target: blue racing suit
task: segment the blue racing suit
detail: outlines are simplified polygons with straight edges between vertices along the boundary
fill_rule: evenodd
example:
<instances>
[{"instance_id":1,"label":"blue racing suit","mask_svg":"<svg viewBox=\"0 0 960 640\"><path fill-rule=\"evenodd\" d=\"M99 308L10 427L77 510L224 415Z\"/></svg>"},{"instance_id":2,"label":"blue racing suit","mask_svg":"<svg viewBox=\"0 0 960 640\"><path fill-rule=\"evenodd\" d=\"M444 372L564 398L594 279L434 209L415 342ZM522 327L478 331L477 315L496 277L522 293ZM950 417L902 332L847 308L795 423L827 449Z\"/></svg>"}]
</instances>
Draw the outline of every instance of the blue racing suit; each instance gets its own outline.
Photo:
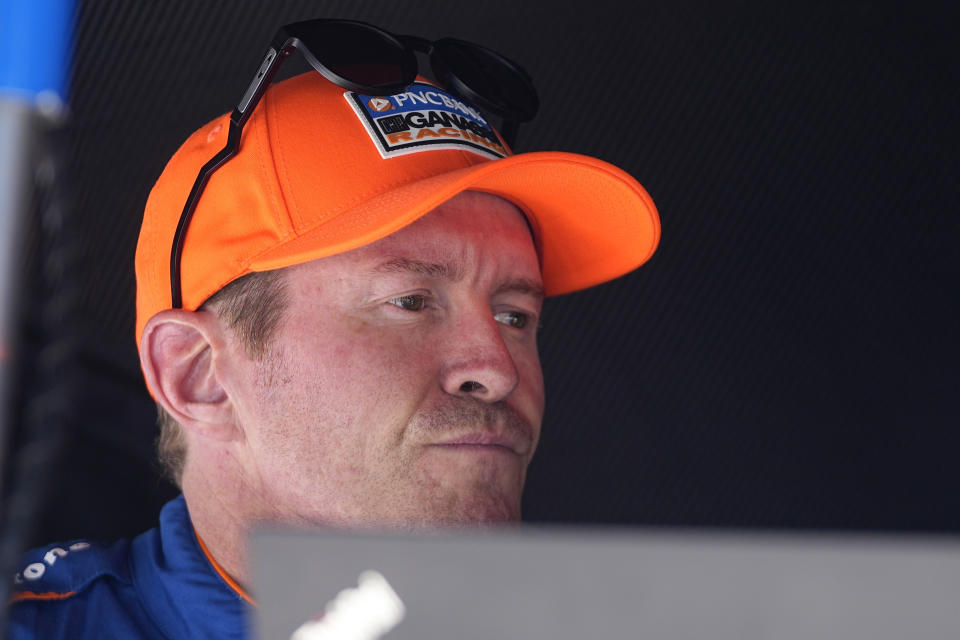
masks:
<instances>
[{"instance_id":1,"label":"blue racing suit","mask_svg":"<svg viewBox=\"0 0 960 640\"><path fill-rule=\"evenodd\" d=\"M191 523L183 495L163 507L159 526L131 540L124 540L110 546L79 541L45 546L28 552L17 574L11 603L8 636L9 640L70 638L125 639L242 638L253 637L250 599L223 572L206 552Z\"/></svg>"}]
</instances>

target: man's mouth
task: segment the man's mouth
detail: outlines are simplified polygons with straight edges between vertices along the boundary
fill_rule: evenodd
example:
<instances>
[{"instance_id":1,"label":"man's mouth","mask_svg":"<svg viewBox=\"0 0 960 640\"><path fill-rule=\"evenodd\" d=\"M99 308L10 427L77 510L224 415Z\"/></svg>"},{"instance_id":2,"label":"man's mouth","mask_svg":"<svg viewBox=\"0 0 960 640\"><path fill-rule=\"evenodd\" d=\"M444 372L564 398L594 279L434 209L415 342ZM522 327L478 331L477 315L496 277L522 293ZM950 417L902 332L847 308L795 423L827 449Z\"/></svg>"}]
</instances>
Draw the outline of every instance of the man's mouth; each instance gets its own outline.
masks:
<instances>
[{"instance_id":1,"label":"man's mouth","mask_svg":"<svg viewBox=\"0 0 960 640\"><path fill-rule=\"evenodd\" d=\"M426 411L416 416L415 431L421 441L433 446L455 450L495 453L505 453L526 458L531 455L536 443L535 430L519 412L505 403L485 404L478 402L462 402L454 406L438 408Z\"/></svg>"},{"instance_id":2,"label":"man's mouth","mask_svg":"<svg viewBox=\"0 0 960 640\"><path fill-rule=\"evenodd\" d=\"M495 450L499 449L518 455L523 455L522 447L519 442L504 435L485 431L476 431L451 438L434 444L435 446L455 448L466 450L472 449L485 450Z\"/></svg>"}]
</instances>

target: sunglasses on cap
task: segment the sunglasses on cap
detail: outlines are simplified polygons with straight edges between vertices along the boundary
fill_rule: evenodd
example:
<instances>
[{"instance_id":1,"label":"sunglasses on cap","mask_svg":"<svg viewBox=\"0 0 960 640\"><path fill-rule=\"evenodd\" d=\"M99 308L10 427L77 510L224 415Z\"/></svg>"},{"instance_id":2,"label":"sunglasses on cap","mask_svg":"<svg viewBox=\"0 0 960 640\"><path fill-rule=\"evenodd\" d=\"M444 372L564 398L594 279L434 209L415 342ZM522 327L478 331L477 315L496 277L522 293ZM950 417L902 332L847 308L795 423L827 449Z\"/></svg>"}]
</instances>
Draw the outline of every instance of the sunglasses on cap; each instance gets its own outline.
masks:
<instances>
[{"instance_id":1,"label":"sunglasses on cap","mask_svg":"<svg viewBox=\"0 0 960 640\"><path fill-rule=\"evenodd\" d=\"M520 66L494 51L470 42L449 38L431 41L413 36L397 36L372 25L355 21L319 19L288 24L279 29L243 98L231 114L228 140L224 148L202 167L189 195L178 223L171 252L171 288L173 308L182 308L181 277L181 260L185 236L200 196L211 175L238 152L243 127L261 99L284 60L299 50L312 67L331 82L347 90L374 96L383 96L403 92L414 82L418 71L416 52L426 53L436 80L446 89L503 121L500 134L511 147L521 123L531 120L539 108L537 93L529 76Z\"/></svg>"}]
</instances>

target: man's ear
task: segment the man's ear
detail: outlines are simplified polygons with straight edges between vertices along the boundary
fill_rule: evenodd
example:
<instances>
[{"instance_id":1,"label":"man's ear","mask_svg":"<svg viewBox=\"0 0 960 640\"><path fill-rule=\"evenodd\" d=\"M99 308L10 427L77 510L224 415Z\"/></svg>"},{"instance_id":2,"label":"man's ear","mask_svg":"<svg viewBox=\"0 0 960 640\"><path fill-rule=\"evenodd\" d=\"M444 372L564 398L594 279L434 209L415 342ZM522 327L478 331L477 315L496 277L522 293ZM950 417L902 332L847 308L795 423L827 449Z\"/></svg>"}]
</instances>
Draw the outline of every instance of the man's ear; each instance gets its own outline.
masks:
<instances>
[{"instance_id":1,"label":"man's ear","mask_svg":"<svg viewBox=\"0 0 960 640\"><path fill-rule=\"evenodd\" d=\"M156 314L147 322L141 338L140 353L141 366L149 388L156 399L172 417L187 429L208 437L224 440L234 439L239 433L234 422L234 414L230 397L217 375L217 359L226 348L219 322L213 314L203 311L196 312L170 309Z\"/></svg>"}]
</instances>

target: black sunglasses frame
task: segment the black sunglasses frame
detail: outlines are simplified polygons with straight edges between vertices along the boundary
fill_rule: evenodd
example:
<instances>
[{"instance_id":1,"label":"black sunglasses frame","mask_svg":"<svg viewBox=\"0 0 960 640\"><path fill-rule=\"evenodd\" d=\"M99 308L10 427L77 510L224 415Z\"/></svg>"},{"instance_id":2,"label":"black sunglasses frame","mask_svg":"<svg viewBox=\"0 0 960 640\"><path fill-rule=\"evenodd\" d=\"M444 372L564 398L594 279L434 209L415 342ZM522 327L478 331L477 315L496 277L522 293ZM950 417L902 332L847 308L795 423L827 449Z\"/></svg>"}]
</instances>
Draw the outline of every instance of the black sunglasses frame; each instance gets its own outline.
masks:
<instances>
[{"instance_id":1,"label":"black sunglasses frame","mask_svg":"<svg viewBox=\"0 0 960 640\"><path fill-rule=\"evenodd\" d=\"M280 28L243 97L231 114L227 142L223 149L202 167L188 197L178 223L171 249L170 270L172 308L182 308L181 261L185 236L201 194L212 174L238 152L243 128L286 58L299 50L314 69L331 82L348 90L371 95L389 95L403 91L415 81L418 68L415 52L419 51L430 55L432 69L443 77L438 79L445 88L503 119L500 135L512 147L520 124L534 118L539 105L536 93L529 75L520 66L490 49L465 41L448 38L433 42L414 36L397 36L369 24L356 21L320 19L289 24ZM307 29L318 24L368 30L396 48L400 73L399 82L369 85L356 82L337 73L317 58L304 41ZM493 102L472 88L447 68L442 59L444 47L459 47L465 50L477 52L500 65L524 85L528 92L526 104L513 107Z\"/></svg>"}]
</instances>

